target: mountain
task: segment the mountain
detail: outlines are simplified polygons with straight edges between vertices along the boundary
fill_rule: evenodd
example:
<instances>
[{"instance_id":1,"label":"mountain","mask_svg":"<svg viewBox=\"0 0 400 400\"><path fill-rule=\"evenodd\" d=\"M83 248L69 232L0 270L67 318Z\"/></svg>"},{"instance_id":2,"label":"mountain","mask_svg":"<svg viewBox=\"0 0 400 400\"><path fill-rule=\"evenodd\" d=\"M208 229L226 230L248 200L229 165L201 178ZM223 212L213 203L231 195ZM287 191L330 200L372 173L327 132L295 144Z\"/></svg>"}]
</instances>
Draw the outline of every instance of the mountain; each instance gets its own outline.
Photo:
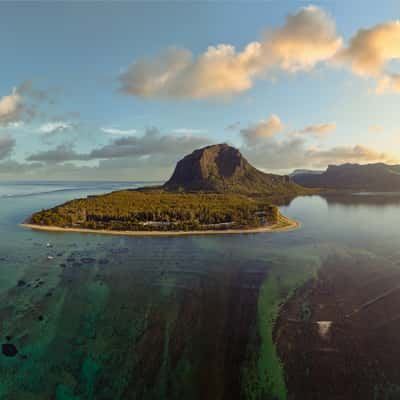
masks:
<instances>
[{"instance_id":1,"label":"mountain","mask_svg":"<svg viewBox=\"0 0 400 400\"><path fill-rule=\"evenodd\" d=\"M292 178L297 175L302 175L307 174L318 175L323 173L325 171L321 170L315 170L301 169L297 169L288 175Z\"/></svg>"},{"instance_id":2,"label":"mountain","mask_svg":"<svg viewBox=\"0 0 400 400\"><path fill-rule=\"evenodd\" d=\"M96 229L108 231L155 231L159 233L167 231L197 231L245 229L259 229L267 225L282 228L293 227L297 224L281 216L277 207L271 203L287 202L298 194L311 191L302 188L291 181L289 177L263 173L252 166L241 154L238 150L225 144L220 144L203 148L195 151L178 162L170 180L162 186L157 186L125 190L73 200L53 208L35 213L28 219L29 226L39 229L47 229L51 227L91 230Z\"/></svg>"},{"instance_id":3,"label":"mountain","mask_svg":"<svg viewBox=\"0 0 400 400\"><path fill-rule=\"evenodd\" d=\"M234 193L252 195L262 194L273 195L288 195L297 193L302 189L291 181L290 177L264 173L252 166L243 156L240 151L226 144L218 144L209 146L196 150L179 161L172 176L164 185L164 189L170 191L207 191L221 193Z\"/></svg>"},{"instance_id":4,"label":"mountain","mask_svg":"<svg viewBox=\"0 0 400 400\"><path fill-rule=\"evenodd\" d=\"M333 165L329 166L325 172L319 175L311 174L306 174L294 175L293 180L298 184L306 187L317 188L335 189L365 191L380 191L387 192L400 191L400 165L389 165L381 163L363 165L357 164L345 164L337 166Z\"/></svg>"}]
</instances>

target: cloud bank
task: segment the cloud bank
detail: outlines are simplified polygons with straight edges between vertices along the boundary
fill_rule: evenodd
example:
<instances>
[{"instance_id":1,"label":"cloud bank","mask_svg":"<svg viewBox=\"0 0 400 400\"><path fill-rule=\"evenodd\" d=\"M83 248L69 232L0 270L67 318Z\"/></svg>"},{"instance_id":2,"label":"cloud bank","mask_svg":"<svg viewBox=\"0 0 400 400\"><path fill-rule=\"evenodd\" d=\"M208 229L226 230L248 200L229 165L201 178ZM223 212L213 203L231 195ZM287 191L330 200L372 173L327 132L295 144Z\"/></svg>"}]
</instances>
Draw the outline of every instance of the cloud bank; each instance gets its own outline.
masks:
<instances>
[{"instance_id":1,"label":"cloud bank","mask_svg":"<svg viewBox=\"0 0 400 400\"><path fill-rule=\"evenodd\" d=\"M30 155L26 161L33 161L49 163L62 163L68 161L85 161L106 159L125 158L158 157L164 157L168 155L175 157L185 154L200 146L208 144L211 140L206 137L191 135L182 135L168 134L162 135L157 128L148 128L143 136L139 137L123 137L112 140L109 144L94 149L88 153L79 153L75 151L72 144L62 144L53 149L40 152ZM147 159L150 164L152 159Z\"/></svg>"},{"instance_id":2,"label":"cloud bank","mask_svg":"<svg viewBox=\"0 0 400 400\"><path fill-rule=\"evenodd\" d=\"M61 144L54 148L49 150L47 150L32 154L27 158L27 161L32 161L43 162L51 164L55 164L64 162L69 161L76 161L80 160L82 161L86 161L90 159L87 154L80 154L75 152L72 144Z\"/></svg>"},{"instance_id":3,"label":"cloud bank","mask_svg":"<svg viewBox=\"0 0 400 400\"><path fill-rule=\"evenodd\" d=\"M375 78L377 82L376 93L400 92L400 74L388 70L392 61L400 60L400 21L390 21L379 24L367 29L359 29L346 45L336 31L335 21L321 8L314 6L301 8L297 13L288 15L284 24L280 27L265 32L260 39L249 43L240 51L230 44L223 43L212 46L196 57L187 49L173 47L165 50L153 58L138 59L127 68L119 77L121 91L126 94L146 98L187 98L198 99L239 94L251 88L257 79L273 76L278 72L293 73L312 70L318 64L347 66L357 76Z\"/></svg>"},{"instance_id":4,"label":"cloud bank","mask_svg":"<svg viewBox=\"0 0 400 400\"><path fill-rule=\"evenodd\" d=\"M260 40L249 43L242 51L237 51L235 47L229 44L221 44L210 47L196 58L188 49L171 48L166 50L153 59L139 59L129 66L120 76L121 91L125 94L148 98L203 98L230 95L240 93L252 87L255 79L262 77L271 71L297 72L311 69L320 62L330 59L341 47L342 41L337 35L334 21L320 8L313 6L302 8L298 13L287 16L286 22L282 27L266 32Z\"/></svg>"},{"instance_id":5,"label":"cloud bank","mask_svg":"<svg viewBox=\"0 0 400 400\"><path fill-rule=\"evenodd\" d=\"M325 168L328 164L359 163L364 163L383 162L392 163L396 161L389 155L383 152L379 152L362 145L345 146L341 146L325 149L308 145L305 139L300 137L293 137L280 140L272 138L259 145L251 147L245 146L241 150L257 167L269 170L284 170L300 168Z\"/></svg>"},{"instance_id":6,"label":"cloud bank","mask_svg":"<svg viewBox=\"0 0 400 400\"><path fill-rule=\"evenodd\" d=\"M382 162L395 163L395 158L383 152L379 152L359 144L348 146L337 146L330 148L325 148L309 144L312 137L323 136L336 129L336 122L311 124L298 131L287 131L279 116L274 114L265 120L250 126L239 131L243 143L240 149L257 167L268 170L286 170L298 168L318 168L325 167L331 164L340 164L349 162L362 163Z\"/></svg>"}]
</instances>

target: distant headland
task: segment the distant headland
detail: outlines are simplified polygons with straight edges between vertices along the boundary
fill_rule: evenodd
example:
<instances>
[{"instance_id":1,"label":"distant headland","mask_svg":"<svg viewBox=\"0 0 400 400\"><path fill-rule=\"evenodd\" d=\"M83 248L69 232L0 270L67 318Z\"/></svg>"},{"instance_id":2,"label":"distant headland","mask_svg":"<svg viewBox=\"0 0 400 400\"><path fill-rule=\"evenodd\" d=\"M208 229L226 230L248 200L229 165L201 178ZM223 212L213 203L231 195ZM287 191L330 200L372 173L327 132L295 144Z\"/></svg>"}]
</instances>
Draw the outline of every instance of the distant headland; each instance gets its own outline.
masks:
<instances>
[{"instance_id":1,"label":"distant headland","mask_svg":"<svg viewBox=\"0 0 400 400\"><path fill-rule=\"evenodd\" d=\"M273 203L282 198L291 198L308 191L292 181L290 177L264 173L251 165L238 150L226 144L218 144L196 150L178 162L171 178L161 186L118 191L102 195L73 200L56 207L34 213L23 225L28 228L55 231L133 235L166 235L269 232L294 229L299 226L298 222L283 216Z\"/></svg>"},{"instance_id":2,"label":"distant headland","mask_svg":"<svg viewBox=\"0 0 400 400\"><path fill-rule=\"evenodd\" d=\"M390 165L383 163L374 163L361 165L348 163L340 165L331 165L324 171L301 170L295 171L292 175L292 180L303 187L316 188L327 191L377 192L400 192L400 165Z\"/></svg>"}]
</instances>

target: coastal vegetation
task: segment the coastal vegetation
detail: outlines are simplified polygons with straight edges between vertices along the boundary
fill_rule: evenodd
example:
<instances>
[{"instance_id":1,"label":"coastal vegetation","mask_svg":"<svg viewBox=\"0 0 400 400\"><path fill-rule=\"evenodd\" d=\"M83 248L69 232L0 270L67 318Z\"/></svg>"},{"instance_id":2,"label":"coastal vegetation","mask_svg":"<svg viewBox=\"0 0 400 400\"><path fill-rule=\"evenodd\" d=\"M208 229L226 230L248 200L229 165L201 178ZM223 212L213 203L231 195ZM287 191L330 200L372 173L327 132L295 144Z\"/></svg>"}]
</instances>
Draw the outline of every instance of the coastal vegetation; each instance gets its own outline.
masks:
<instances>
[{"instance_id":1,"label":"coastal vegetation","mask_svg":"<svg viewBox=\"0 0 400 400\"><path fill-rule=\"evenodd\" d=\"M103 195L73 200L48 210L43 210L32 215L29 221L31 224L48 226L92 229L133 231L137 230L150 231L207 230L242 229L258 227L277 223L280 217L279 210L264 199L254 199L240 195L233 194L189 193L171 193L160 190L153 191L124 190Z\"/></svg>"}]
</instances>

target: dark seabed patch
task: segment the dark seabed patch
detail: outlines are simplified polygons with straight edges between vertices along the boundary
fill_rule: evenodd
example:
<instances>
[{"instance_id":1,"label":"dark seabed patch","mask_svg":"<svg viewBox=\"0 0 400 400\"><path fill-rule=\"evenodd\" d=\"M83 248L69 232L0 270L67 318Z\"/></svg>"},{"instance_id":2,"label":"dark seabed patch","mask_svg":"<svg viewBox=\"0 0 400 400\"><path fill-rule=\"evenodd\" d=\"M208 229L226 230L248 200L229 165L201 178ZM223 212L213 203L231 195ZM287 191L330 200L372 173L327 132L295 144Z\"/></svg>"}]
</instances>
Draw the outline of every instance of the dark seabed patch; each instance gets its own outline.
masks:
<instances>
[{"instance_id":1,"label":"dark seabed patch","mask_svg":"<svg viewBox=\"0 0 400 400\"><path fill-rule=\"evenodd\" d=\"M18 353L18 351L15 345L11 343L3 343L2 346L2 354L8 357L13 357L17 355Z\"/></svg>"},{"instance_id":2,"label":"dark seabed patch","mask_svg":"<svg viewBox=\"0 0 400 400\"><path fill-rule=\"evenodd\" d=\"M398 304L400 304L400 270L396 264L367 253L358 254L353 253L345 255L335 255L328 258L319 272L317 279L309 282L297 291L281 310L275 332L275 339L286 370L289 398L298 399L360 399L371 400L400 398L400 371L398 367L400 356L400 314Z\"/></svg>"}]
</instances>

